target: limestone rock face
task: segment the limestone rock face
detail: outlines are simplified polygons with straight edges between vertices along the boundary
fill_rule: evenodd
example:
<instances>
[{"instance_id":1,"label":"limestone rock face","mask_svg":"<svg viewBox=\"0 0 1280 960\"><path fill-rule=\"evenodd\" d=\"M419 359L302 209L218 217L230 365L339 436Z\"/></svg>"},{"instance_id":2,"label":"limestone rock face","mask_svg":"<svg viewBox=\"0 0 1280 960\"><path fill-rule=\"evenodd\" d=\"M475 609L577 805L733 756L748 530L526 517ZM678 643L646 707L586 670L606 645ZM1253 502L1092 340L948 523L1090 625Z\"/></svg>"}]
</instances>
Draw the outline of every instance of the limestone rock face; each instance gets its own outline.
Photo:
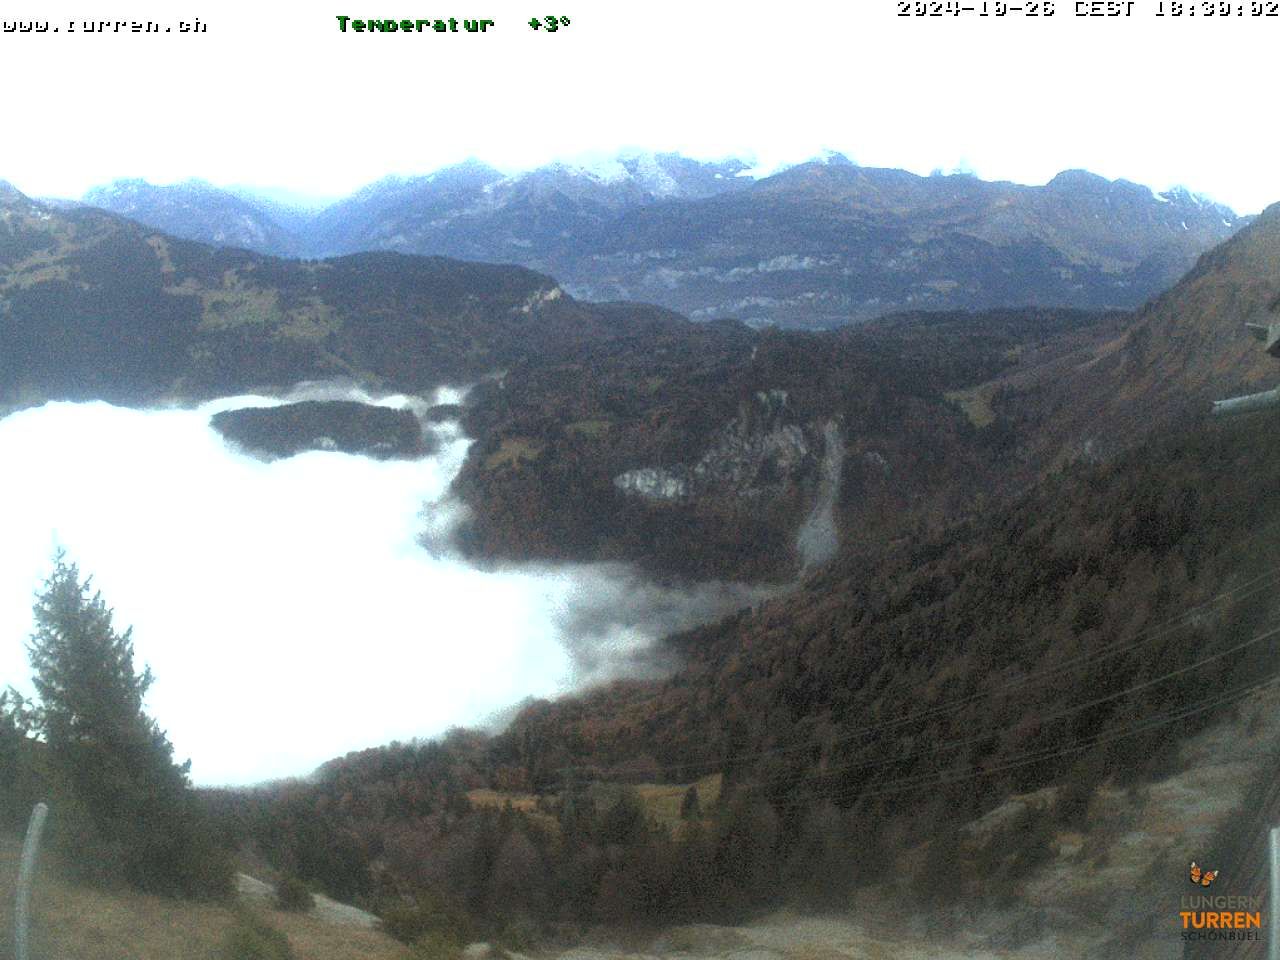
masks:
<instances>
[{"instance_id":1,"label":"limestone rock face","mask_svg":"<svg viewBox=\"0 0 1280 960\"><path fill-rule=\"evenodd\" d=\"M782 493L815 478L826 440L819 425L794 423L789 414L786 390L762 391L739 406L738 415L717 432L707 450L695 463L670 467L645 467L629 470L615 477L614 484L621 491L655 500L675 501L728 494L744 498L756 498L773 493Z\"/></svg>"},{"instance_id":2,"label":"limestone rock face","mask_svg":"<svg viewBox=\"0 0 1280 960\"><path fill-rule=\"evenodd\" d=\"M707 449L696 462L672 467L640 467L615 476L612 484L623 493L658 502L679 503L738 501L766 510L787 500L811 505L796 535L795 547L803 570L826 563L838 551L839 537L834 511L844 460L844 438L837 419L804 423L793 422L786 390L773 389L759 392L738 406L738 414L716 433Z\"/></svg>"},{"instance_id":3,"label":"limestone rock face","mask_svg":"<svg viewBox=\"0 0 1280 960\"><path fill-rule=\"evenodd\" d=\"M655 500L680 500L688 495L689 484L686 477L662 468L642 468L628 471L614 478L614 483L617 488L627 493L632 493Z\"/></svg>"}]
</instances>

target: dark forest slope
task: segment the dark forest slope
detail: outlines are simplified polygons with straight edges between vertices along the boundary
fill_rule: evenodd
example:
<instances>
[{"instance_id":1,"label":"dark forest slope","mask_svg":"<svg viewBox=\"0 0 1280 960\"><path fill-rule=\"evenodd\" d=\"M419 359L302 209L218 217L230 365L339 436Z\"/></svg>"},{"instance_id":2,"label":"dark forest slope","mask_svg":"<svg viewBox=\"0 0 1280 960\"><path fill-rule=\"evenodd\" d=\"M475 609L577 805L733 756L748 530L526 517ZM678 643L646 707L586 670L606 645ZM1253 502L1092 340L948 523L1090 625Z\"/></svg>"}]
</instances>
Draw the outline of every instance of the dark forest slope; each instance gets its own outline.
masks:
<instances>
[{"instance_id":1,"label":"dark forest slope","mask_svg":"<svg viewBox=\"0 0 1280 960\"><path fill-rule=\"evenodd\" d=\"M845 549L868 550L918 524L934 525L1026 479L1028 467L1009 460L1012 439L1005 422L978 428L954 395L1019 365L1019 356L1062 342L1093 343L1111 335L1124 316L1060 311L1009 311L984 314L920 314L830 333L758 332L723 321L595 342L551 361L544 357L513 365L501 380L480 384L471 396L465 420L469 434L478 438L456 487L474 511L465 544L477 555L518 560L544 559L637 560L661 576L762 578L791 576L797 569L796 532L822 495L824 458L834 454L840 462L832 512ZM678 490L659 490L656 477L684 485Z\"/></svg>"},{"instance_id":2,"label":"dark forest slope","mask_svg":"<svg viewBox=\"0 0 1280 960\"><path fill-rule=\"evenodd\" d=\"M1280 577L1280 435L1271 416L1156 439L1109 464L1078 464L1006 507L869 560L849 557L790 595L670 641L685 664L666 680L620 683L587 695L530 706L496 738L457 733L442 742L368 750L327 764L314 784L219 800L230 829L336 889L385 898L416 890L419 904L452 903L482 929L500 929L514 917L542 931L598 922L638 924L729 917L782 896L808 903L842 903L852 887L889 878L911 892L920 911L957 899L969 910L1015 902L1024 879L1047 857L1055 831L1090 827L1095 791L1143 783L1172 771L1180 742L1221 717L1251 688L1275 678L1274 588ZM631 797L619 783L699 783L702 804L677 830L646 815L647 786ZM956 832L1013 795L1057 787L995 834ZM464 795L482 786L503 791L521 807L501 813ZM1089 845L1073 869L1089 873L1105 863L1106 846Z\"/></svg>"}]
</instances>

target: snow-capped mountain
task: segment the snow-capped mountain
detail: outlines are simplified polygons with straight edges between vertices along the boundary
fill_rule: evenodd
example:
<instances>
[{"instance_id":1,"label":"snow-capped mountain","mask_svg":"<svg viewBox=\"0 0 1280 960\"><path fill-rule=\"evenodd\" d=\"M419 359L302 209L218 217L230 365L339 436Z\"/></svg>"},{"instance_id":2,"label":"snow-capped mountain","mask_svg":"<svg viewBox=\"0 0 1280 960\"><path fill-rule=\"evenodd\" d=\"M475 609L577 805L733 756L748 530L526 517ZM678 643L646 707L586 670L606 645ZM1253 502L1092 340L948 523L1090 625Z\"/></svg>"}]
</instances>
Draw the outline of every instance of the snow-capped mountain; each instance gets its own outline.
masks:
<instances>
[{"instance_id":1,"label":"snow-capped mountain","mask_svg":"<svg viewBox=\"0 0 1280 960\"><path fill-rule=\"evenodd\" d=\"M1157 194L1147 187L1078 170L1065 171L1043 186L983 181L969 174L918 176L907 171L859 166L840 153L828 152L810 162L771 170L738 158L706 163L671 153L628 153L548 165L512 175L473 159L421 176L385 178L319 211L296 210L241 190L235 194L195 181L167 188L126 180L89 192L84 200L182 237L281 255L318 257L384 250L518 264L553 274L577 297L651 301L698 318L737 317L751 322L824 327L901 310L1019 306L1134 307L1171 285L1210 247L1235 233L1247 220L1181 187Z\"/></svg>"},{"instance_id":2,"label":"snow-capped mountain","mask_svg":"<svg viewBox=\"0 0 1280 960\"><path fill-rule=\"evenodd\" d=\"M226 246L285 256L297 256L301 251L298 238L294 232L281 225L272 213L270 202L246 199L197 179L169 186L156 186L139 179L123 179L89 190L82 199L85 204L111 211L180 237Z\"/></svg>"}]
</instances>

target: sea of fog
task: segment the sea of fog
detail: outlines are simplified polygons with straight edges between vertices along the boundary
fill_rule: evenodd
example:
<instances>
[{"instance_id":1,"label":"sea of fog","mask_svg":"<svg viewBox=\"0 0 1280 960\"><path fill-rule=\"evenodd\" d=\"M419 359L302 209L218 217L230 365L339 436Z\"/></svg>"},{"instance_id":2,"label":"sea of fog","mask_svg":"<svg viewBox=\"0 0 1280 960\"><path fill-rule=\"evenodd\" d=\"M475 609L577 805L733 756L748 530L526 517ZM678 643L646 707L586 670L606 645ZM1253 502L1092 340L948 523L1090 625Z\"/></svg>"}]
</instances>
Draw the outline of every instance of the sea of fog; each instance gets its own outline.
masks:
<instances>
[{"instance_id":1,"label":"sea of fog","mask_svg":"<svg viewBox=\"0 0 1280 960\"><path fill-rule=\"evenodd\" d=\"M464 510L447 493L470 444L453 422L428 426L440 441L438 453L416 461L380 461L333 452L314 452L266 463L229 446L208 424L219 410L339 397L423 411L433 403L457 403L462 391L441 388L433 398L372 397L352 387L312 384L281 397L247 396L220 399L193 409L132 410L101 403L52 403L0 418L0 458L5 475L0 517L0 683L32 692L26 644L32 629L31 603L61 547L114 610L117 630L132 626L136 668L149 663L156 677L146 707L168 733L180 760L190 758L196 784L242 784L311 772L319 763L352 750L487 722L529 697L553 697L616 676L663 669L652 649L659 636L763 599L767 589L712 583L688 592L659 588L621 566L586 565L479 570L450 548L450 533Z\"/></svg>"}]
</instances>

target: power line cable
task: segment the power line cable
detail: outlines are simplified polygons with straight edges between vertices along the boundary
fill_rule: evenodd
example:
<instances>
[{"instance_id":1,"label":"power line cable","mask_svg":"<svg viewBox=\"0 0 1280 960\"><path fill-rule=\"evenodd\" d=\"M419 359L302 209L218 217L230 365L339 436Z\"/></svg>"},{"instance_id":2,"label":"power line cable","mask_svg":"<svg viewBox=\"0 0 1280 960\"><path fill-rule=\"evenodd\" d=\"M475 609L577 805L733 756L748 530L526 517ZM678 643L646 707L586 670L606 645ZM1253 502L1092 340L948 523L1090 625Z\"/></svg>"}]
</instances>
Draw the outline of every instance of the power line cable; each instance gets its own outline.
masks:
<instances>
[{"instance_id":1,"label":"power line cable","mask_svg":"<svg viewBox=\"0 0 1280 960\"><path fill-rule=\"evenodd\" d=\"M1101 660L1133 650L1167 634L1210 607L1225 600L1241 600L1262 592L1280 581L1280 564L1240 585L1218 594L1180 614L1142 632L1133 640L1119 641L1101 649L1085 652L995 688L981 691L903 717L893 718L848 731L821 744L827 747L853 741L867 734L893 729L936 716L956 711L971 703L1003 694L1018 687L1047 678L1084 663L1095 665ZM813 750L816 744L806 743L735 754L732 759L738 762ZM725 758L662 765L663 772L684 771L707 767L723 767ZM556 773L579 774L589 770L581 765L559 768ZM878 692L879 697L896 688L914 685L916 681L901 681Z\"/></svg>"},{"instance_id":2,"label":"power line cable","mask_svg":"<svg viewBox=\"0 0 1280 960\"><path fill-rule=\"evenodd\" d=\"M816 801L834 801L887 795L940 786L998 773L1035 763L1042 762L1092 747L1137 735L1241 699L1280 682L1280 672L1208 700L1161 716L1157 719L1141 722L1119 732L1078 741L1070 746L1009 757L1003 764L955 776L931 774L880 782L875 790L844 790L829 794L817 794L794 803L774 807L779 810L810 806Z\"/></svg>"},{"instance_id":3,"label":"power line cable","mask_svg":"<svg viewBox=\"0 0 1280 960\"><path fill-rule=\"evenodd\" d=\"M1279 626L1248 640L1183 667L1113 693L1062 709L1054 713L1035 718L1036 723L1042 725L1121 698L1148 688L1172 678L1180 676L1274 636L1280 633ZM954 748L984 741L999 732L999 728L989 728L981 733L962 739L936 744L932 749L912 752L896 757L838 765L824 770L822 775L901 763L919 756L932 756ZM772 783L786 782L786 776L768 781ZM809 775L799 774L800 779Z\"/></svg>"}]
</instances>

